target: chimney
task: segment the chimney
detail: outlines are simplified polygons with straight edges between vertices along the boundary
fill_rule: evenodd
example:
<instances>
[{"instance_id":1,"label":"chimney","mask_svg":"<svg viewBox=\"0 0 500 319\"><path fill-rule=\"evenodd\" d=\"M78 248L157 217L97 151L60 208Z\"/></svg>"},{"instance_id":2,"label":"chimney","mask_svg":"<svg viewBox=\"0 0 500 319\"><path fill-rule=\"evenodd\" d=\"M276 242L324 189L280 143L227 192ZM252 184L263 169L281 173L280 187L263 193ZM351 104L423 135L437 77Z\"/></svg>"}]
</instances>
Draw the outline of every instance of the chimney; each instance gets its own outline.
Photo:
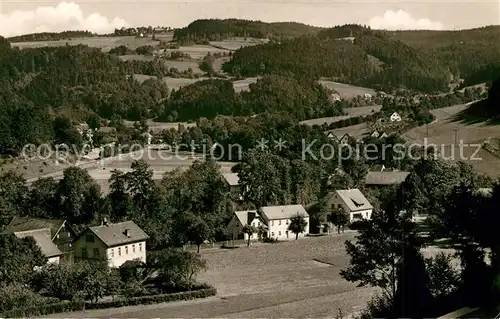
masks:
<instances>
[{"instance_id":1,"label":"chimney","mask_svg":"<svg viewBox=\"0 0 500 319\"><path fill-rule=\"evenodd\" d=\"M125 229L124 231L124 235L128 237L130 237L130 234L129 229Z\"/></svg>"}]
</instances>

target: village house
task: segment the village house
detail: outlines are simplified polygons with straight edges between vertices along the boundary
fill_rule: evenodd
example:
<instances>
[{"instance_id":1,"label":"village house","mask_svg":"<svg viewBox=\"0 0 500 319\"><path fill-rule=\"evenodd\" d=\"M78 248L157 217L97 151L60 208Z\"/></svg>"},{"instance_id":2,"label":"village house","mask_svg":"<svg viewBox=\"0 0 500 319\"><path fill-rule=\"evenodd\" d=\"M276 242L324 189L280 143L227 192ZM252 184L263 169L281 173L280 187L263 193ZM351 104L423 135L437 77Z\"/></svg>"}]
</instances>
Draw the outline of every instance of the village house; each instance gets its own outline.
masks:
<instances>
[{"instance_id":1,"label":"village house","mask_svg":"<svg viewBox=\"0 0 500 319\"><path fill-rule=\"evenodd\" d=\"M393 122L400 122L402 119L400 115L396 112L395 112L390 115L390 121Z\"/></svg>"},{"instance_id":2,"label":"village house","mask_svg":"<svg viewBox=\"0 0 500 319\"><path fill-rule=\"evenodd\" d=\"M383 187L400 184L405 181L410 172L398 171L389 171L384 168L379 171L369 171L365 177L365 185L368 187Z\"/></svg>"},{"instance_id":3,"label":"village house","mask_svg":"<svg viewBox=\"0 0 500 319\"><path fill-rule=\"evenodd\" d=\"M367 93L364 94L364 99L369 100L373 99L372 98L372 95Z\"/></svg>"},{"instance_id":4,"label":"village house","mask_svg":"<svg viewBox=\"0 0 500 319\"><path fill-rule=\"evenodd\" d=\"M47 263L59 264L64 253L60 251L56 245L52 242L50 238L51 232L49 228L44 229L32 230L20 232L15 232L14 235L19 238L32 237L43 254L48 260Z\"/></svg>"},{"instance_id":5,"label":"village house","mask_svg":"<svg viewBox=\"0 0 500 319\"><path fill-rule=\"evenodd\" d=\"M101 226L97 226L89 227L80 234L74 242L74 254L76 260L83 260L108 261L109 267L119 267L127 261L138 260L146 264L146 241L149 237L146 233L133 222L129 221L112 224L104 220Z\"/></svg>"},{"instance_id":6,"label":"village house","mask_svg":"<svg viewBox=\"0 0 500 319\"><path fill-rule=\"evenodd\" d=\"M6 228L4 233L9 234L14 234L17 236L27 236L31 233L39 246L43 246L42 252L45 250L48 254L56 253L57 254L49 257L65 263L69 263L73 262L73 248L72 244L73 240L76 236L76 232L71 227L65 220L47 219L40 218L20 217L15 216ZM57 253L53 245L56 247L60 254ZM48 245L47 241L53 243Z\"/></svg>"},{"instance_id":7,"label":"village house","mask_svg":"<svg viewBox=\"0 0 500 319\"><path fill-rule=\"evenodd\" d=\"M338 101L341 101L341 98L339 94L335 93L334 93L330 95L330 101L334 103Z\"/></svg>"},{"instance_id":8,"label":"village house","mask_svg":"<svg viewBox=\"0 0 500 319\"><path fill-rule=\"evenodd\" d=\"M229 187L232 195L240 200L244 199L243 198L241 192L240 184L239 181L239 177L237 173L224 173L223 176L225 181Z\"/></svg>"},{"instance_id":9,"label":"village house","mask_svg":"<svg viewBox=\"0 0 500 319\"><path fill-rule=\"evenodd\" d=\"M342 145L349 145L350 140L352 139L349 134L348 135L347 133L343 135L339 140L339 144Z\"/></svg>"},{"instance_id":10,"label":"village house","mask_svg":"<svg viewBox=\"0 0 500 319\"><path fill-rule=\"evenodd\" d=\"M299 238L309 234L309 215L302 205L287 205L283 206L265 206L260 209L261 217L268 228L267 237L279 240L288 240L295 239L295 235L288 230L291 218L298 215L302 217L306 220L307 224L305 231L299 235Z\"/></svg>"},{"instance_id":11,"label":"village house","mask_svg":"<svg viewBox=\"0 0 500 319\"><path fill-rule=\"evenodd\" d=\"M370 137L374 138L378 138L380 134L379 133L377 130L374 130L370 135Z\"/></svg>"},{"instance_id":12,"label":"village house","mask_svg":"<svg viewBox=\"0 0 500 319\"><path fill-rule=\"evenodd\" d=\"M327 201L327 207L332 210L337 209L341 209L349 215L350 222L356 221L364 219L371 219L373 207L359 189L348 189L346 190L337 190L331 193Z\"/></svg>"},{"instance_id":13,"label":"village house","mask_svg":"<svg viewBox=\"0 0 500 319\"><path fill-rule=\"evenodd\" d=\"M327 137L331 139L336 141L337 139L336 135L332 132L331 131L327 133Z\"/></svg>"},{"instance_id":14,"label":"village house","mask_svg":"<svg viewBox=\"0 0 500 319\"><path fill-rule=\"evenodd\" d=\"M243 232L243 228L247 225L252 226L257 229L262 226L266 229L267 228L258 212L255 210L248 210L246 211L236 211L227 226L229 236L233 240L248 240L248 234ZM254 233L250 238L250 240L258 240L258 233Z\"/></svg>"}]
</instances>

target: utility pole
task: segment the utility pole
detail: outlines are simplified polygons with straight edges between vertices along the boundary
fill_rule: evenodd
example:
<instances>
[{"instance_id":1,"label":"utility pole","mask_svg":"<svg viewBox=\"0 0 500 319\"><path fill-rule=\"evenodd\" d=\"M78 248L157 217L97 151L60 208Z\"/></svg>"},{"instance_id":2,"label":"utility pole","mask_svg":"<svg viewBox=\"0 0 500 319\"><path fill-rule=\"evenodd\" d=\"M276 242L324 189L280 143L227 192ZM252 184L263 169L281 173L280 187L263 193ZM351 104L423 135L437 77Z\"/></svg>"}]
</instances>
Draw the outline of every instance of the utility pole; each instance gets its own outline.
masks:
<instances>
[{"instance_id":1,"label":"utility pole","mask_svg":"<svg viewBox=\"0 0 500 319\"><path fill-rule=\"evenodd\" d=\"M457 132L458 134L458 129L455 129L453 130L455 134L455 146L459 145L458 144L458 137Z\"/></svg>"},{"instance_id":2,"label":"utility pole","mask_svg":"<svg viewBox=\"0 0 500 319\"><path fill-rule=\"evenodd\" d=\"M429 133L428 124L426 124L426 137L428 140Z\"/></svg>"}]
</instances>

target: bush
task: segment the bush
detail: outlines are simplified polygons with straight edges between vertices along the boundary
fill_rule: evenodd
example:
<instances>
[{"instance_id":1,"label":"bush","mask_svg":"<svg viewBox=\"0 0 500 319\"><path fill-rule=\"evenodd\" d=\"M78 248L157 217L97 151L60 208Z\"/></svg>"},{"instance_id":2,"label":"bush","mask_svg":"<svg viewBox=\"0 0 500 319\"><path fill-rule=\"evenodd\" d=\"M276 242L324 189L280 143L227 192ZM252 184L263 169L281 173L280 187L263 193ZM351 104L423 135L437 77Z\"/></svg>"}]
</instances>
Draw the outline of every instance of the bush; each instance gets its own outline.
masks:
<instances>
[{"instance_id":1,"label":"bush","mask_svg":"<svg viewBox=\"0 0 500 319\"><path fill-rule=\"evenodd\" d=\"M142 305L193 299L204 298L216 295L216 289L203 284L199 290L185 292L147 296L128 298L123 298L111 301L92 303L80 301L75 301L61 302L53 304L44 304L37 307L35 306L28 307L10 310L0 314L0 317L5 318L12 318L40 316L58 313L97 309L101 309L121 307L127 306Z\"/></svg>"},{"instance_id":2,"label":"bush","mask_svg":"<svg viewBox=\"0 0 500 319\"><path fill-rule=\"evenodd\" d=\"M24 285L19 283L12 283L10 284L0 284L0 311L6 310L19 307L31 307L40 305L46 302L43 297L34 292L29 289Z\"/></svg>"}]
</instances>

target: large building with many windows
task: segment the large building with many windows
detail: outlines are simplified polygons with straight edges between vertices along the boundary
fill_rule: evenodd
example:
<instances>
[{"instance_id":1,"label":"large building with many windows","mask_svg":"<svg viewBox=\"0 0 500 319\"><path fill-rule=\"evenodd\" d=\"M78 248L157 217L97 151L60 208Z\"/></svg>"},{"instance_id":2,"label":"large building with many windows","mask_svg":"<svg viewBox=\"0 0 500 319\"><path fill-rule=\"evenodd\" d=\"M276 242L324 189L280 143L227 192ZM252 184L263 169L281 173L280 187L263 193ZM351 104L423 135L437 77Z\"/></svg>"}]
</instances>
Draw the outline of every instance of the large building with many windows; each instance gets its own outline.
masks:
<instances>
[{"instance_id":1,"label":"large building with many windows","mask_svg":"<svg viewBox=\"0 0 500 319\"><path fill-rule=\"evenodd\" d=\"M146 263L146 241L149 237L146 233L133 222L129 221L113 224L109 223L105 220L100 226L89 227L77 237L74 243L74 252L75 260L88 260L103 261L107 260L110 267L119 267L127 261L138 260Z\"/></svg>"}]
</instances>

